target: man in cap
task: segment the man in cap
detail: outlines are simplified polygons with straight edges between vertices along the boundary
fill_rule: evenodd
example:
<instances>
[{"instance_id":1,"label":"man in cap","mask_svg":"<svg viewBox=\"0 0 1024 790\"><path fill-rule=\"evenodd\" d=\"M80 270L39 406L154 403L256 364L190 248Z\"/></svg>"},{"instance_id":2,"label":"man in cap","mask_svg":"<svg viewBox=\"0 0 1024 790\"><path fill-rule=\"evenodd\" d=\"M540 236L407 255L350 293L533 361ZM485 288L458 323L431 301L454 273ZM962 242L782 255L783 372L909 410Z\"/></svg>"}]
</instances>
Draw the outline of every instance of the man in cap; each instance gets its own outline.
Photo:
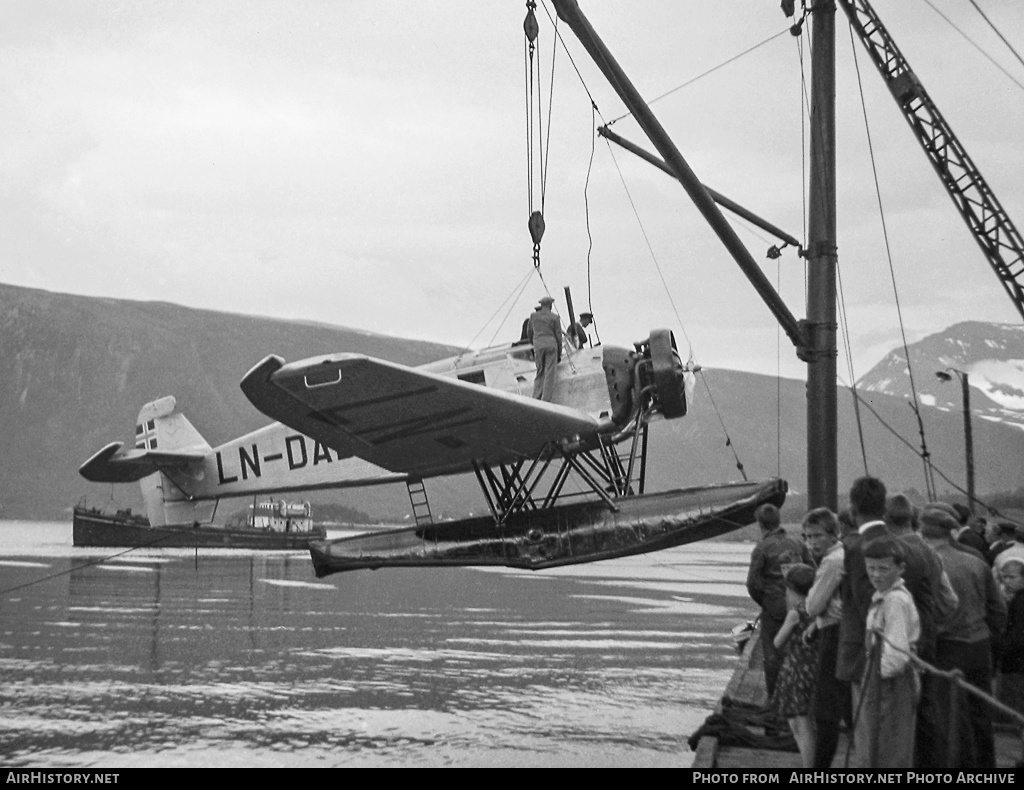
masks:
<instances>
[{"instance_id":1,"label":"man in cap","mask_svg":"<svg viewBox=\"0 0 1024 790\"><path fill-rule=\"evenodd\" d=\"M988 548L988 544L979 532L972 526L970 510L964 505L960 503L952 503L952 508L955 512L958 523L958 528L953 534L953 538L961 544L969 546L977 551L983 557Z\"/></svg>"},{"instance_id":2,"label":"man in cap","mask_svg":"<svg viewBox=\"0 0 1024 790\"><path fill-rule=\"evenodd\" d=\"M533 346L536 369L533 397L550 402L553 398L556 366L561 356L562 331L559 317L551 309L554 302L552 297L546 295L541 298L537 310L529 317L529 336Z\"/></svg>"},{"instance_id":3,"label":"man in cap","mask_svg":"<svg viewBox=\"0 0 1024 790\"><path fill-rule=\"evenodd\" d=\"M585 330L593 321L593 314L588 312L584 312L579 315L579 320L575 322L571 325L566 333L574 348L578 350L584 348L589 340Z\"/></svg>"},{"instance_id":4,"label":"man in cap","mask_svg":"<svg viewBox=\"0 0 1024 790\"><path fill-rule=\"evenodd\" d=\"M927 507L921 515L921 535L939 557L959 600L959 604L952 618L938 625L935 665L942 670L960 670L967 682L990 695L992 685L992 638L1001 634L1006 618L1006 609L989 568L984 560L955 546L954 536L960 525L945 509ZM942 743L935 743L926 765L932 768L991 771L996 769L992 721L985 704L972 695L963 695L958 721L953 721L952 688L947 684L936 685L934 702L938 721L944 722ZM951 730L957 734L955 747L950 749L949 734Z\"/></svg>"},{"instance_id":5,"label":"man in cap","mask_svg":"<svg viewBox=\"0 0 1024 790\"><path fill-rule=\"evenodd\" d=\"M990 565L995 565L996 558L1004 551L1014 546L1017 542L1017 538L1016 534L1017 526L1014 522L1002 521L996 524L993 531L994 537L986 554L986 559Z\"/></svg>"}]
</instances>

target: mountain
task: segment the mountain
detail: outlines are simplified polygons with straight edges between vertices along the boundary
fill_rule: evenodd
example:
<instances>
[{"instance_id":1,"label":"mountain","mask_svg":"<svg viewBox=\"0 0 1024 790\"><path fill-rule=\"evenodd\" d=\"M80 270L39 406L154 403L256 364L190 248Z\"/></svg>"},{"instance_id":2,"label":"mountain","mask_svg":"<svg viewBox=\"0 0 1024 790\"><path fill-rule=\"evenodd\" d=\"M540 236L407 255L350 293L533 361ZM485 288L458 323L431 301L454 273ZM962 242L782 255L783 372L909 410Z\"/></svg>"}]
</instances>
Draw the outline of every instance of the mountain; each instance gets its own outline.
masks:
<instances>
[{"instance_id":1,"label":"mountain","mask_svg":"<svg viewBox=\"0 0 1024 790\"><path fill-rule=\"evenodd\" d=\"M941 409L963 412L962 393L955 376L952 382L942 382L934 372L954 369L966 374L970 387L970 408L975 418L1024 427L1024 325L976 322L961 322L908 346L910 363L908 368L906 352L901 348L894 350L858 381L860 390L907 397L911 394L909 370L914 371L914 383L921 403Z\"/></svg>"},{"instance_id":2,"label":"mountain","mask_svg":"<svg viewBox=\"0 0 1024 790\"><path fill-rule=\"evenodd\" d=\"M0 382L0 428L3 438L0 460L0 518L55 519L69 517L70 507L84 495L98 503L112 498L121 505L142 507L136 486L105 486L88 483L76 473L81 463L110 441L121 440L133 447L135 418L141 405L161 396L174 395L185 414L212 446L261 427L270 421L253 408L238 388L241 376L268 354L275 353L290 361L345 349L415 365L458 353L456 348L306 322L292 322L188 308L170 304L84 297L0 284L0 368L5 374Z\"/></svg>"},{"instance_id":3,"label":"mountain","mask_svg":"<svg viewBox=\"0 0 1024 790\"><path fill-rule=\"evenodd\" d=\"M237 386L244 373L271 352L290 361L338 351L358 352L414 366L458 353L454 347L299 321L285 321L187 308L171 304L75 296L0 284L0 432L0 518L68 519L71 506L85 496L93 504L143 505L136 485L108 486L87 483L76 471L85 460L111 440L134 443L134 420L142 403L170 394L197 429L214 445L266 425L268 421L250 405ZM780 475L790 481L793 508L801 508L806 476L805 382L729 370L705 368L687 418L652 424L648 470L648 491L741 479L738 461L750 479ZM1012 376L1024 354L1020 330L993 324L960 324L948 330L949 340L928 338L910 350L914 368L930 381L917 390L936 404L922 407L929 450L937 467L954 482L938 488L951 491L964 480L963 426L956 383L940 384L931 373L950 366L968 370L979 385L974 435L978 493L1008 491L1024 487L1024 417L1012 409L1014 397L1023 397ZM865 469L859 436L863 433L869 472L884 479L892 491L925 490L916 420L899 385L899 362L891 355L865 377L860 429L849 393L840 392L840 497ZM400 485L309 494L310 500L347 505L380 520L403 520L411 512L407 491ZM486 508L472 475L427 481L433 514L456 516ZM225 516L242 506L238 501L222 505Z\"/></svg>"}]
</instances>

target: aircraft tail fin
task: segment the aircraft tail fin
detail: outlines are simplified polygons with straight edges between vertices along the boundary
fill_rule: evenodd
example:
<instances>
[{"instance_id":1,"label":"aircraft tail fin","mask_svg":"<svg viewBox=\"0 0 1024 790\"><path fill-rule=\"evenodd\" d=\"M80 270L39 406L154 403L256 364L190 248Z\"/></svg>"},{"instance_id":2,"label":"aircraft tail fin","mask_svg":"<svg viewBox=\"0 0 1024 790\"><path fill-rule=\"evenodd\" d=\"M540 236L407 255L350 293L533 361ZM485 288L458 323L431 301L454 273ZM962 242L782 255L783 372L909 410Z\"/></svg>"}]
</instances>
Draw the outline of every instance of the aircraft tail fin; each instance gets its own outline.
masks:
<instances>
[{"instance_id":1,"label":"aircraft tail fin","mask_svg":"<svg viewBox=\"0 0 1024 790\"><path fill-rule=\"evenodd\" d=\"M177 408L175 397L167 396L142 406L136 424L136 451L146 451L154 461L159 470L141 479L140 484L150 523L155 526L196 522L205 523L212 519L214 503L189 501L188 496L188 480L202 468L195 459L204 457L213 450L211 446ZM182 472L172 480L163 468ZM167 465L168 456L176 462Z\"/></svg>"},{"instance_id":2,"label":"aircraft tail fin","mask_svg":"<svg viewBox=\"0 0 1024 790\"><path fill-rule=\"evenodd\" d=\"M192 501L189 496L190 481L201 481L203 476L203 460L212 450L211 446L177 408L175 398L168 396L143 405L138 416L134 449L125 449L120 442L110 443L82 465L79 471L86 479L96 482L140 482L150 524L155 526L208 521L212 518L214 503ZM174 472L174 480L167 475Z\"/></svg>"}]
</instances>

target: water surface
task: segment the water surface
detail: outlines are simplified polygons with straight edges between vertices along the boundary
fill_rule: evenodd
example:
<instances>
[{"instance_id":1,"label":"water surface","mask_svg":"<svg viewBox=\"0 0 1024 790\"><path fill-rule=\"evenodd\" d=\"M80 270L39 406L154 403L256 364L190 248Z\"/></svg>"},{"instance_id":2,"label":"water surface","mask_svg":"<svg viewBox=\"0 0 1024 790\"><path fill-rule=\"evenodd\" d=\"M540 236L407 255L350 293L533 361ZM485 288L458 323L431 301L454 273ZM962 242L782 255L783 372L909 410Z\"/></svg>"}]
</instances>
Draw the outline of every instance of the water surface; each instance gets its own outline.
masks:
<instances>
[{"instance_id":1,"label":"water surface","mask_svg":"<svg viewBox=\"0 0 1024 790\"><path fill-rule=\"evenodd\" d=\"M728 631L755 613L743 587L751 544L704 543L631 558L536 572L502 569L389 569L353 572L316 580L307 553L228 550L148 549L123 553L73 548L70 523L0 522L0 761L9 767L286 766L689 766L693 758L686 741L715 705L736 662Z\"/></svg>"}]
</instances>

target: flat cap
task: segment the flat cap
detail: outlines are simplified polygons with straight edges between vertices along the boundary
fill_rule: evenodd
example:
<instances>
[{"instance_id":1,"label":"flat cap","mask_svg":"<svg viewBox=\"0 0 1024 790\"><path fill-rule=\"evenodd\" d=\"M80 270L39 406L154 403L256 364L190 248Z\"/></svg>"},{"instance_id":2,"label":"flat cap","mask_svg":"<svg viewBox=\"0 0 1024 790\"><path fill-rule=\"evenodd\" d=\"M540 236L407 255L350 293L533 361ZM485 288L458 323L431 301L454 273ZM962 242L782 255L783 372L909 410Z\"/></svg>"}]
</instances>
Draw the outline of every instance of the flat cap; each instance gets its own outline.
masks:
<instances>
[{"instance_id":1,"label":"flat cap","mask_svg":"<svg viewBox=\"0 0 1024 790\"><path fill-rule=\"evenodd\" d=\"M930 505L923 511L920 517L921 526L923 531L925 527L936 527L946 531L952 531L958 529L959 524L955 517L949 514L945 508L934 507Z\"/></svg>"}]
</instances>

